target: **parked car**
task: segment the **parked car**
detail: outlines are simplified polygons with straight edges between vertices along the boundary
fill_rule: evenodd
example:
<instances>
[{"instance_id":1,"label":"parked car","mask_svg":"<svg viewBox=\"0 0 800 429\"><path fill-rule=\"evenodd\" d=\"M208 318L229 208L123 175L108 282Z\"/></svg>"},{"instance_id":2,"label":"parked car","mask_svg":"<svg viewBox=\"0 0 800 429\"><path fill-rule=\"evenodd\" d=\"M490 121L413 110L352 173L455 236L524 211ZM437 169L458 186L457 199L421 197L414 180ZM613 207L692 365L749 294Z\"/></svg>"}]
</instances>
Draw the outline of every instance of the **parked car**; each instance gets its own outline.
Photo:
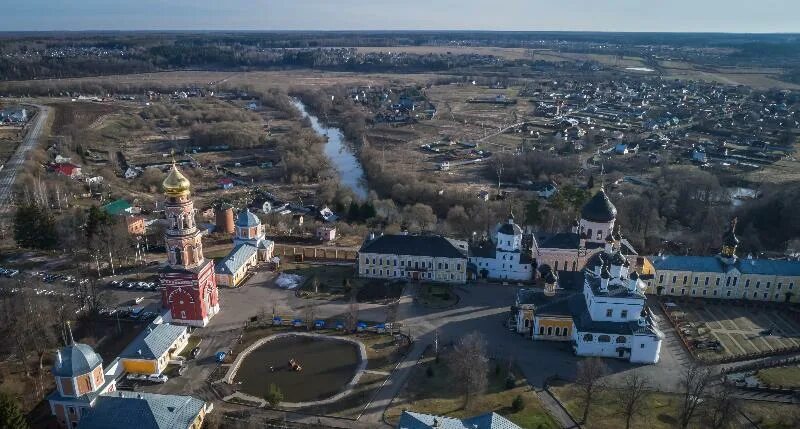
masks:
<instances>
[{"instance_id":1,"label":"parked car","mask_svg":"<svg viewBox=\"0 0 800 429\"><path fill-rule=\"evenodd\" d=\"M196 358L201 350L200 347L195 347L190 351L190 355L192 358Z\"/></svg>"},{"instance_id":2,"label":"parked car","mask_svg":"<svg viewBox=\"0 0 800 429\"><path fill-rule=\"evenodd\" d=\"M161 374L152 374L148 376L147 375L147 380L151 382L158 383L162 384L167 382L169 378L165 375Z\"/></svg>"},{"instance_id":3,"label":"parked car","mask_svg":"<svg viewBox=\"0 0 800 429\"><path fill-rule=\"evenodd\" d=\"M136 305L137 304L141 303L144 299L144 297L138 296L140 297L136 297L134 301L135 301Z\"/></svg>"},{"instance_id":4,"label":"parked car","mask_svg":"<svg viewBox=\"0 0 800 429\"><path fill-rule=\"evenodd\" d=\"M187 370L188 370L188 366L187 365L183 365L179 367L177 372L179 376L184 375Z\"/></svg>"}]
</instances>

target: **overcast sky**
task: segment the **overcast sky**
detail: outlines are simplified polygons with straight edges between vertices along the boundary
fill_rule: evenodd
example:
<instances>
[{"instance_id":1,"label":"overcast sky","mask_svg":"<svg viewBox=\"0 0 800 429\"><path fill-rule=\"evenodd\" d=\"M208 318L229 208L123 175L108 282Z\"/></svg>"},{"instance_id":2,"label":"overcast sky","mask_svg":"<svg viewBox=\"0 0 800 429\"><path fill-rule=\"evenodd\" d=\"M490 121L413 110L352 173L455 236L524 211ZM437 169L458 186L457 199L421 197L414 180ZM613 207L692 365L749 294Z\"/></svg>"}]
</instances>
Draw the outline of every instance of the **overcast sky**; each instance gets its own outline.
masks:
<instances>
[{"instance_id":1,"label":"overcast sky","mask_svg":"<svg viewBox=\"0 0 800 429\"><path fill-rule=\"evenodd\" d=\"M800 32L800 0L467 0L0 0L0 31L37 30L408 30L429 29L518 30L539 31L544 30L738 32Z\"/></svg>"}]
</instances>

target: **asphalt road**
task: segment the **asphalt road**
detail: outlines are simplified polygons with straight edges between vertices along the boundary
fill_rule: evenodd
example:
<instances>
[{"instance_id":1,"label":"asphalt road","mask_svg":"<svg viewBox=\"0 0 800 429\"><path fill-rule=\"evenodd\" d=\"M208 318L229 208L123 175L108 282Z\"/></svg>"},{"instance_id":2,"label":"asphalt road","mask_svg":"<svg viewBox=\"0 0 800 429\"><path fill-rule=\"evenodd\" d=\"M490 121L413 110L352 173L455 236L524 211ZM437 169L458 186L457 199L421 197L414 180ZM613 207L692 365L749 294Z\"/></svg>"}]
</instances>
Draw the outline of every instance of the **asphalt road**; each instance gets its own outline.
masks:
<instances>
[{"instance_id":1,"label":"asphalt road","mask_svg":"<svg viewBox=\"0 0 800 429\"><path fill-rule=\"evenodd\" d=\"M9 160L0 172L0 214L6 214L10 209L10 199L12 191L18 172L26 160L28 153L32 148L36 147L39 142L51 109L45 106L36 105L39 111L33 120L27 126L27 132L22 142Z\"/></svg>"}]
</instances>

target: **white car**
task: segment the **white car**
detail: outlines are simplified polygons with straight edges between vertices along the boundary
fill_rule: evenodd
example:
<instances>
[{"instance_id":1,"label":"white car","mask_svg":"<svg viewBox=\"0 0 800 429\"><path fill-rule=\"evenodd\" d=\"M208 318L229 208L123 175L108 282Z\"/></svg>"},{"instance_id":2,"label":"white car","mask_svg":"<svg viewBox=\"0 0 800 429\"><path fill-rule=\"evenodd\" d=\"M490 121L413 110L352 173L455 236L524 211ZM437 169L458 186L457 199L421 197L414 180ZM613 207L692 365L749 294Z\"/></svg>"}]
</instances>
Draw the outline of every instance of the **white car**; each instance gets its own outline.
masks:
<instances>
[{"instance_id":1,"label":"white car","mask_svg":"<svg viewBox=\"0 0 800 429\"><path fill-rule=\"evenodd\" d=\"M142 296L135 298L135 303L137 304L141 303L144 299L144 297L140 297Z\"/></svg>"},{"instance_id":2,"label":"white car","mask_svg":"<svg viewBox=\"0 0 800 429\"><path fill-rule=\"evenodd\" d=\"M141 374L130 373L125 377L129 380L134 380L132 381L139 380L145 380L149 377L147 375Z\"/></svg>"},{"instance_id":3,"label":"white car","mask_svg":"<svg viewBox=\"0 0 800 429\"><path fill-rule=\"evenodd\" d=\"M162 384L167 382L169 378L165 375L157 374L152 374L148 376L147 375L147 380L151 382L158 383Z\"/></svg>"}]
</instances>

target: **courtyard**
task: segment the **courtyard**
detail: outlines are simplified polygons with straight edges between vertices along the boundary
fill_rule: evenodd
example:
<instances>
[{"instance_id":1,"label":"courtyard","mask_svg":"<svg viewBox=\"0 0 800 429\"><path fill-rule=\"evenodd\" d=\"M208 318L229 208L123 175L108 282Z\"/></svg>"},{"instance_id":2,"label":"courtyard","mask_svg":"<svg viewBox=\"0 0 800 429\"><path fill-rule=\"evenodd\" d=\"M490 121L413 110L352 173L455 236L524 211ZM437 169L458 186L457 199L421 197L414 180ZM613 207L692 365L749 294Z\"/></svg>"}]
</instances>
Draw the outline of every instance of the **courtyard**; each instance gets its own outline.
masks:
<instances>
[{"instance_id":1,"label":"courtyard","mask_svg":"<svg viewBox=\"0 0 800 429\"><path fill-rule=\"evenodd\" d=\"M766 309L706 301L697 303L691 302L666 302L664 306L677 330L683 335L696 358L705 362L713 362L750 359L758 356L782 353L800 348L800 322L798 315L783 309Z\"/></svg>"}]
</instances>

